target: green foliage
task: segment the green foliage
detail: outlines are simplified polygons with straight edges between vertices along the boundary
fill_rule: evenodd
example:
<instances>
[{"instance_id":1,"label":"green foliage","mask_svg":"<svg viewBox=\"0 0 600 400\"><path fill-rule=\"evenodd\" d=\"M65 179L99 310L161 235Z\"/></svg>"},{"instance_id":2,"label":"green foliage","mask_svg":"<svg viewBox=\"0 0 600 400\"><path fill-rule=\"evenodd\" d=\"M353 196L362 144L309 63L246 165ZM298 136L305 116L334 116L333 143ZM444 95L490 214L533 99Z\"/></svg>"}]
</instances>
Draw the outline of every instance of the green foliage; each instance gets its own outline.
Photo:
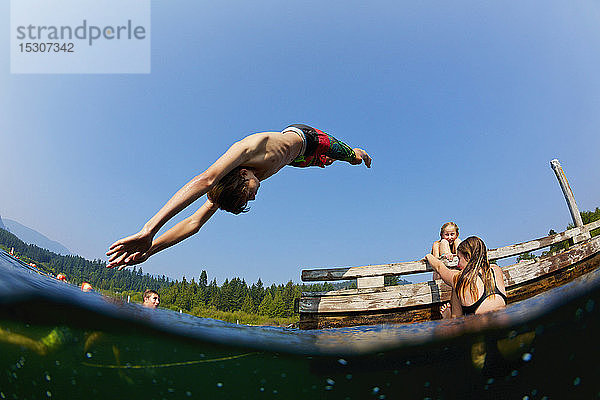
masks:
<instances>
[{"instance_id":1,"label":"green foliage","mask_svg":"<svg viewBox=\"0 0 600 400\"><path fill-rule=\"evenodd\" d=\"M580 213L584 224L587 224L595 221L600 220L600 208L597 207L594 211L585 211ZM591 231L591 235L592 237L596 236L600 234L600 228Z\"/></svg>"},{"instance_id":2,"label":"green foliage","mask_svg":"<svg viewBox=\"0 0 600 400\"><path fill-rule=\"evenodd\" d=\"M241 311L242 311L248 314L252 314L255 313L256 309L255 305L253 303L251 298L249 294L247 294L242 304Z\"/></svg>"},{"instance_id":3,"label":"green foliage","mask_svg":"<svg viewBox=\"0 0 600 400\"><path fill-rule=\"evenodd\" d=\"M273 311L273 301L272 297L270 293L267 293L264 297L259 306L258 309L259 314L261 315L272 316L270 315Z\"/></svg>"},{"instance_id":4,"label":"green foliage","mask_svg":"<svg viewBox=\"0 0 600 400\"><path fill-rule=\"evenodd\" d=\"M284 302L282 292L277 292L273 301L271 309L269 313L270 318L271 317L282 317L287 316L286 310L286 306Z\"/></svg>"},{"instance_id":5,"label":"green foliage","mask_svg":"<svg viewBox=\"0 0 600 400\"><path fill-rule=\"evenodd\" d=\"M247 313L243 311L238 311L230 312L212 309L207 309L198 307L191 310L190 314L200 317L216 319L232 323L236 323L252 325L286 326L297 323L299 319L298 316L288 317L272 317L260 315L253 313Z\"/></svg>"},{"instance_id":6,"label":"green foliage","mask_svg":"<svg viewBox=\"0 0 600 400\"><path fill-rule=\"evenodd\" d=\"M139 269L118 271L106 268L105 262L98 260L89 261L80 256L66 255L60 255L34 245L26 244L17 237L4 229L0 229L0 244L7 250L14 248L14 253L27 263L32 262L45 272L55 274L64 273L68 281L78 285L85 281L89 282L96 290L105 290L119 293L127 290L141 292L149 288L155 289L168 286L172 283L165 277L160 278L145 274Z\"/></svg>"},{"instance_id":7,"label":"green foliage","mask_svg":"<svg viewBox=\"0 0 600 400\"><path fill-rule=\"evenodd\" d=\"M517 257L517 262L519 262L523 260L532 260L536 258L535 255L529 252L527 252L522 254Z\"/></svg>"},{"instance_id":8,"label":"green foliage","mask_svg":"<svg viewBox=\"0 0 600 400\"><path fill-rule=\"evenodd\" d=\"M256 325L287 325L298 321L298 315L294 309L295 301L300 297L302 292L321 292L343 289L356 284L355 281L304 285L294 284L291 280L284 284L265 287L260 279L250 286L242 279L235 277L227 280L219 287L214 279L209 283L207 271L202 270L197 281L194 279L170 280L163 275L159 277L144 273L142 267L136 267L119 271L107 269L104 261L98 260L90 261L78 256L62 256L36 246L26 244L8 231L0 229L0 246L8 250L12 247L24 262L33 262L41 269L51 274L65 273L68 281L78 285L85 281L89 282L97 291L126 301L141 302L143 292L147 289L157 290L161 299L161 307L176 311L180 311L203 317ZM389 284L403 283L397 279L388 279Z\"/></svg>"},{"instance_id":9,"label":"green foliage","mask_svg":"<svg viewBox=\"0 0 600 400\"><path fill-rule=\"evenodd\" d=\"M570 239L550 246L549 250L542 253L542 255L553 254L557 253L569 248L573 244L573 240ZM581 217L584 224L588 224L595 221L600 220L600 208L597 207L594 211L586 211L580 212ZM590 231L591 236L594 237L600 234L600 228ZM566 228L567 230L575 227L575 225L571 223ZM549 232L549 236L558 233L552 229Z\"/></svg>"}]
</instances>

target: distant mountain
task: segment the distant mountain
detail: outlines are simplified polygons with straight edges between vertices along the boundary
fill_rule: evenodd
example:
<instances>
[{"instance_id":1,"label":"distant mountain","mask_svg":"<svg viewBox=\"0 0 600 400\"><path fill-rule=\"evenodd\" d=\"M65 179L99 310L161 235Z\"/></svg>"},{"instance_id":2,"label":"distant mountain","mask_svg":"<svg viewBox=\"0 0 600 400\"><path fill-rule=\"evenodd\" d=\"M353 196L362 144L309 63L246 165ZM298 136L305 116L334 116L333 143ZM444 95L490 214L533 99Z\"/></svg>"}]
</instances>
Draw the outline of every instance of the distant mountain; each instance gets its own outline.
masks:
<instances>
[{"instance_id":1,"label":"distant mountain","mask_svg":"<svg viewBox=\"0 0 600 400\"><path fill-rule=\"evenodd\" d=\"M29 244L33 244L37 246L51 251L58 254L65 255L73 255L65 246L58 242L50 239L44 235L28 227L23 225L16 221L8 219L4 219L4 223L2 223L2 219L0 217L0 228L7 230L23 241Z\"/></svg>"}]
</instances>

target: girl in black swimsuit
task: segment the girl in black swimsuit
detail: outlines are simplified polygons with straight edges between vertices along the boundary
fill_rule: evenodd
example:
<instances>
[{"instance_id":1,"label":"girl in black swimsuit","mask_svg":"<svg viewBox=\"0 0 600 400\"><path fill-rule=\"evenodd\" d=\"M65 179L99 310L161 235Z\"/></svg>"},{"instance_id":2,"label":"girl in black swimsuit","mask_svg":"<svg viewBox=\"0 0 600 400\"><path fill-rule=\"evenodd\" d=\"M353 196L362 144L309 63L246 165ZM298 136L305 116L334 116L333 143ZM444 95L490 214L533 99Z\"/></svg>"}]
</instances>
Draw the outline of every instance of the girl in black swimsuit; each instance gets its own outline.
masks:
<instances>
[{"instance_id":1,"label":"girl in black swimsuit","mask_svg":"<svg viewBox=\"0 0 600 400\"><path fill-rule=\"evenodd\" d=\"M504 308L507 302L502 270L496 265L488 262L486 245L479 237L471 236L460 243L457 250L459 259L459 270L452 270L446 267L444 263L429 253L426 257L427 261L448 285L452 286L451 312L453 317L470 314L481 313Z\"/></svg>"}]
</instances>

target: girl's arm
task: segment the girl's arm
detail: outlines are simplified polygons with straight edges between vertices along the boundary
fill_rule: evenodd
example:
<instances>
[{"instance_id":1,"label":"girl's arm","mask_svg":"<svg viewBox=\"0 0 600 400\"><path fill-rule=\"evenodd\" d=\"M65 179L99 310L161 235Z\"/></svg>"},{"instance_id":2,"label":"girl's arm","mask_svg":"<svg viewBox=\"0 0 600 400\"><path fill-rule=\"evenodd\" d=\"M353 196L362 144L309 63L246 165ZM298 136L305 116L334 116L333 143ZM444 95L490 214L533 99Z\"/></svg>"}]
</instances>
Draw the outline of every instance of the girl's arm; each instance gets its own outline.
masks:
<instances>
[{"instance_id":1,"label":"girl's arm","mask_svg":"<svg viewBox=\"0 0 600 400\"><path fill-rule=\"evenodd\" d=\"M431 266L440 276L443 281L450 286L454 288L454 276L459 274L461 272L447 268L445 264L437 258L430 254L428 254L424 257Z\"/></svg>"},{"instance_id":2,"label":"girl's arm","mask_svg":"<svg viewBox=\"0 0 600 400\"><path fill-rule=\"evenodd\" d=\"M462 309L462 305L456 293L455 289L452 290L451 301L451 317L453 318L458 317L463 315Z\"/></svg>"}]
</instances>

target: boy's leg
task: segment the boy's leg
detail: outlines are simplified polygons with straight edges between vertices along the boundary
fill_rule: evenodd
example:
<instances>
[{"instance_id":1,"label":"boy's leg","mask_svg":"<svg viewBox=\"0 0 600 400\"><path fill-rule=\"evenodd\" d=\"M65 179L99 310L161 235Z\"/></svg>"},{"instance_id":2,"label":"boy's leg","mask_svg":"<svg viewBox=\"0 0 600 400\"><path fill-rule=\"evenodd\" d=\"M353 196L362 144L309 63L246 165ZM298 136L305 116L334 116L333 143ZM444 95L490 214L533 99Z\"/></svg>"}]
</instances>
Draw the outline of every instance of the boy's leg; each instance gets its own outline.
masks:
<instances>
[{"instance_id":1,"label":"boy's leg","mask_svg":"<svg viewBox=\"0 0 600 400\"><path fill-rule=\"evenodd\" d=\"M327 136L329 140L329 145L327 149L324 153L325 156L337 160L343 161L350 162L354 161L356 157L353 149L349 146L343 142L338 140L332 136L322 133Z\"/></svg>"},{"instance_id":2,"label":"boy's leg","mask_svg":"<svg viewBox=\"0 0 600 400\"><path fill-rule=\"evenodd\" d=\"M302 167L315 166L324 167L331 164L335 160L351 162L355 160L356 156L353 149L343 142L318 129L302 124L294 124L283 130L285 131L290 130L298 130L302 132L306 139L306 145L304 154L300 156L290 164L293 166Z\"/></svg>"}]
</instances>

